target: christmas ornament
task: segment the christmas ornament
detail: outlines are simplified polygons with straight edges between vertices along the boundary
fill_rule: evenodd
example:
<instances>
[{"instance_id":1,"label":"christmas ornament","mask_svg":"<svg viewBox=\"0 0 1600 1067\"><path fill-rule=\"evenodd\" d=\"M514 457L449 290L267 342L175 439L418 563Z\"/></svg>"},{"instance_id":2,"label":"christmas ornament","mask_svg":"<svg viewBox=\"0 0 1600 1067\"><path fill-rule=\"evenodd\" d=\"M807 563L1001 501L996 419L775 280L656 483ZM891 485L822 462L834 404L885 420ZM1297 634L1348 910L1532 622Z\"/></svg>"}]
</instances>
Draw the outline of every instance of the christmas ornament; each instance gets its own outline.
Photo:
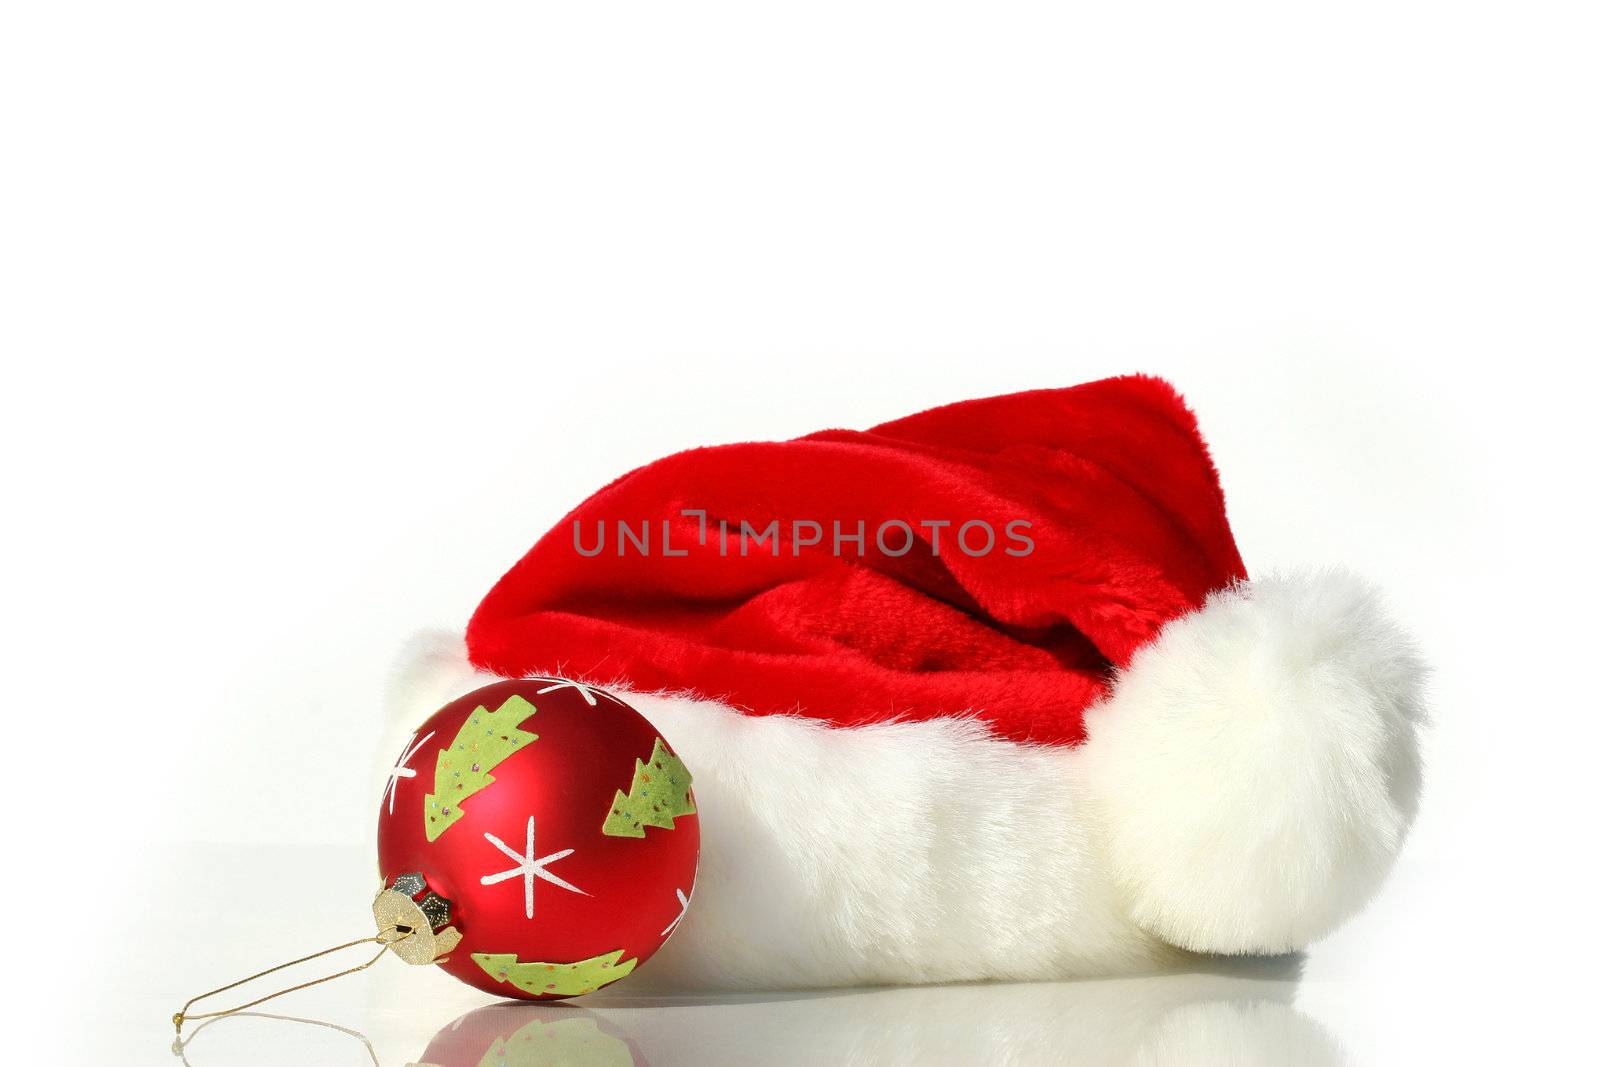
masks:
<instances>
[{"instance_id":1,"label":"christmas ornament","mask_svg":"<svg viewBox=\"0 0 1600 1067\"><path fill-rule=\"evenodd\" d=\"M492 684L452 700L421 724L395 763L379 806L378 857L382 886L371 906L377 934L259 973L244 982L360 944L377 944L379 952L362 965L219 1012L192 1013L196 1001L245 984L235 983L191 1000L173 1019L180 1032L185 1021L232 1014L287 992L367 968L388 951L411 964L434 965L471 985L506 998L552 1000L584 995L628 976L670 937L686 914L695 886L700 833L690 773L656 729L628 704L604 689L561 678L531 677Z\"/></svg>"},{"instance_id":2,"label":"christmas ornament","mask_svg":"<svg viewBox=\"0 0 1600 1067\"><path fill-rule=\"evenodd\" d=\"M390 894L416 901L436 930L438 966L456 977L498 996L541 999L581 995L625 977L659 948L676 926L692 896L700 840L690 774L653 726L615 695L587 685L553 678L530 678L489 685L449 703L420 726L395 766L381 806L378 836L379 867Z\"/></svg>"}]
</instances>

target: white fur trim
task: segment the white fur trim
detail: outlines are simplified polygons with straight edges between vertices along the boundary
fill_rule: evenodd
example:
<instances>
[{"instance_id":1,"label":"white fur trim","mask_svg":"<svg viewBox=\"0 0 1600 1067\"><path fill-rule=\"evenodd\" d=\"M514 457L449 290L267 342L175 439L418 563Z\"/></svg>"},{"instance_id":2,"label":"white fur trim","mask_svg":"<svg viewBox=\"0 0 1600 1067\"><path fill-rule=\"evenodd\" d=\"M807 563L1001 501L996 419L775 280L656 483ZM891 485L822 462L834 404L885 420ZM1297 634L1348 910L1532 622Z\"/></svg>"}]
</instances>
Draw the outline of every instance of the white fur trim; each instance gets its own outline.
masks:
<instances>
[{"instance_id":1,"label":"white fur trim","mask_svg":"<svg viewBox=\"0 0 1600 1067\"><path fill-rule=\"evenodd\" d=\"M1119 682L1116 695L1093 713L1091 742L1079 749L1028 746L996 739L969 717L834 730L813 719L748 716L724 705L683 695L627 693L625 698L659 728L694 775L702 837L700 872L692 906L673 937L632 983L680 988L761 988L1097 976L1170 966L1185 955L1174 945L1218 951L1282 951L1324 929L1369 891L1395 849L1415 802L1415 663L1407 647L1377 615L1364 588L1336 575L1304 584L1271 581L1214 597L1203 611L1171 625ZM395 694L410 726L450 699L496 679L470 669L458 641L432 645Z\"/></svg>"},{"instance_id":2,"label":"white fur trim","mask_svg":"<svg viewBox=\"0 0 1600 1067\"><path fill-rule=\"evenodd\" d=\"M1202 610L1169 624L1120 677L1113 695L1086 718L1091 740L1079 751L1105 833L1106 856L1136 923L1171 943L1207 953L1270 953L1296 950L1324 934L1368 899L1390 866L1415 813L1421 781L1417 738L1423 668L1409 640L1384 613L1375 590L1345 572L1327 571L1258 581L1213 594Z\"/></svg>"},{"instance_id":3,"label":"white fur trim","mask_svg":"<svg viewBox=\"0 0 1600 1067\"><path fill-rule=\"evenodd\" d=\"M747 716L721 705L671 696L632 694L628 699L660 728L693 773L702 830L702 858L695 900L677 934L651 965L653 977L673 985L713 988L893 984L1097 975L1150 969L1170 961L1174 954L1128 920L1100 862L1070 750L1025 746L994 739L975 721L950 719L834 730L813 719Z\"/></svg>"}]
</instances>

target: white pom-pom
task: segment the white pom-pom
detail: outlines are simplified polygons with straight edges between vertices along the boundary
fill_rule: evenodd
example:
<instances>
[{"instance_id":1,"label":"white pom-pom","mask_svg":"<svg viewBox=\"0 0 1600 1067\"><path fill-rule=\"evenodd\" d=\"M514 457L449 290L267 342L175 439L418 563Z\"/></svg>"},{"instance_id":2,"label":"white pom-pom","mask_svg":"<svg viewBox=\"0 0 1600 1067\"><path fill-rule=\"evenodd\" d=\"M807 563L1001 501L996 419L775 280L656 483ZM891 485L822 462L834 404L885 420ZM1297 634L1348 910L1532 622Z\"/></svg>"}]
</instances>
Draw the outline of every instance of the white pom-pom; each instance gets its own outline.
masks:
<instances>
[{"instance_id":1,"label":"white pom-pom","mask_svg":"<svg viewBox=\"0 0 1600 1067\"><path fill-rule=\"evenodd\" d=\"M1201 610L1175 621L1121 673L1113 695L1090 712L1082 762L1105 837L1110 870L1136 923L1172 944L1207 953L1275 953L1296 950L1326 933L1368 899L1386 874L1415 813L1421 778L1417 739L1423 669L1410 641L1385 614L1372 588L1344 572L1332 571L1243 583L1213 595Z\"/></svg>"}]
</instances>

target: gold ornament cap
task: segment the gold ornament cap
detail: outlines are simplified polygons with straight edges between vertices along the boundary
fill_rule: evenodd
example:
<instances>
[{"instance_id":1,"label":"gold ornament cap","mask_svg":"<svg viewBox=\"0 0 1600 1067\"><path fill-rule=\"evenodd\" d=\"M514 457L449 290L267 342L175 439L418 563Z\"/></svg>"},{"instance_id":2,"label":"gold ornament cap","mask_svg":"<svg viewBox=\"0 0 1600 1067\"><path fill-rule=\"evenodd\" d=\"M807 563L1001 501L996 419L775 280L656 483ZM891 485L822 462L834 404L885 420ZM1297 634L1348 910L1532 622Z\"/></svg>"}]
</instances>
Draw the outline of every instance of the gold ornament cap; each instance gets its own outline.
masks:
<instances>
[{"instance_id":1,"label":"gold ornament cap","mask_svg":"<svg viewBox=\"0 0 1600 1067\"><path fill-rule=\"evenodd\" d=\"M460 943L462 935L450 922L450 902L427 888L426 881L421 874L410 873L401 875L378 893L372 904L372 912L378 928L377 940L387 946L392 953L408 964L429 965L446 958Z\"/></svg>"}]
</instances>

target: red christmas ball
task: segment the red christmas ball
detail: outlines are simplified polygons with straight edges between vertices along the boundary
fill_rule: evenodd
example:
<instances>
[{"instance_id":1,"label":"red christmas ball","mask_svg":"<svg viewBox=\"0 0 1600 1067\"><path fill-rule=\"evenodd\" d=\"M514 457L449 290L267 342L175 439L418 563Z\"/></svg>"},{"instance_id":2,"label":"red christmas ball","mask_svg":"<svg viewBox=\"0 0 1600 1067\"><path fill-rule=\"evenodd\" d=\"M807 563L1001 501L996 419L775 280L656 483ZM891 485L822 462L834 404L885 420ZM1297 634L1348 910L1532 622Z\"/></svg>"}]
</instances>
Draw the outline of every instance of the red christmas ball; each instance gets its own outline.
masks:
<instances>
[{"instance_id":1,"label":"red christmas ball","mask_svg":"<svg viewBox=\"0 0 1600 1067\"><path fill-rule=\"evenodd\" d=\"M452 701L418 728L392 771L380 812L377 856L390 908L425 916L444 971L496 995L529 999L562 998L586 993L624 977L662 946L687 910L698 862L699 829L688 772L650 722L623 701L597 688L561 679L530 678L496 683Z\"/></svg>"}]
</instances>

